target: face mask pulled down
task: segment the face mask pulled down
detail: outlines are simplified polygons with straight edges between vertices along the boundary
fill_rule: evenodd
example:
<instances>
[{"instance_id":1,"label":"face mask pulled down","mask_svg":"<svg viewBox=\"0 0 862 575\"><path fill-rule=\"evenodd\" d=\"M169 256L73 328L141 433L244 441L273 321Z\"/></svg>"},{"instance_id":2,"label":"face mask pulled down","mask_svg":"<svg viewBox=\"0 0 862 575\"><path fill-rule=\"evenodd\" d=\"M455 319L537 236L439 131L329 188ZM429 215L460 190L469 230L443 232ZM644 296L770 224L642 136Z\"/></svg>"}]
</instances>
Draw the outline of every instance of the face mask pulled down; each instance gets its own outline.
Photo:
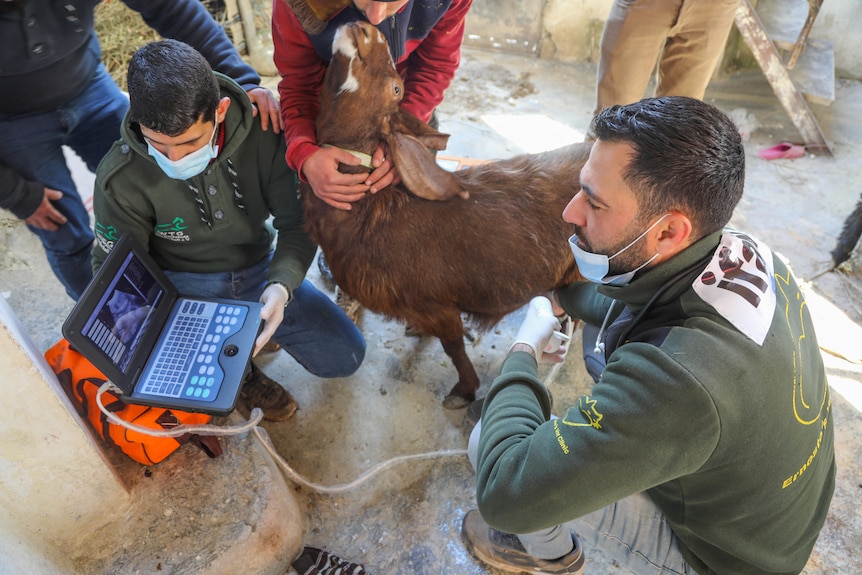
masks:
<instances>
[{"instance_id":1,"label":"face mask pulled down","mask_svg":"<svg viewBox=\"0 0 862 575\"><path fill-rule=\"evenodd\" d=\"M147 140L148 152L156 161L162 170L168 177L179 180L185 180L193 177L204 171L212 159L218 156L218 145L211 144L218 128L218 123L216 123L209 142L199 149L177 160L171 160L161 152L153 147L151 143Z\"/></svg>"},{"instance_id":2,"label":"face mask pulled down","mask_svg":"<svg viewBox=\"0 0 862 575\"><path fill-rule=\"evenodd\" d=\"M656 259L659 254L655 254L641 265L626 273L608 276L610 260L618 256L630 248L644 237L665 218L670 214L666 214L655 222L634 240L611 256L589 252L580 247L577 235L572 235L569 239L569 244L581 274L586 279L592 282L615 286L625 286L631 281L635 274Z\"/></svg>"}]
</instances>

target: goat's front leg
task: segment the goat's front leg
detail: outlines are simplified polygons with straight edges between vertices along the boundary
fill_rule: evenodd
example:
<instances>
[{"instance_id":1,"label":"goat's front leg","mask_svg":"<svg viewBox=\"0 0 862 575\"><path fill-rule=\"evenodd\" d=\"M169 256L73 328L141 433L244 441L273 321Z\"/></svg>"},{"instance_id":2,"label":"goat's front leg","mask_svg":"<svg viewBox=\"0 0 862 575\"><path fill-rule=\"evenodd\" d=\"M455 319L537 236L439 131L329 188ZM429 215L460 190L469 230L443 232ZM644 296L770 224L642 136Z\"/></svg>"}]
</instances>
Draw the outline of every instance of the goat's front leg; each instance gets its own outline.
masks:
<instances>
[{"instance_id":1,"label":"goat's front leg","mask_svg":"<svg viewBox=\"0 0 862 575\"><path fill-rule=\"evenodd\" d=\"M443 401L443 406L448 409L459 409L465 407L474 400L479 386L479 379L474 367L466 352L463 336L463 327L458 332L458 336L449 338L439 338L446 354L451 358L459 376L459 381L449 392Z\"/></svg>"}]
</instances>

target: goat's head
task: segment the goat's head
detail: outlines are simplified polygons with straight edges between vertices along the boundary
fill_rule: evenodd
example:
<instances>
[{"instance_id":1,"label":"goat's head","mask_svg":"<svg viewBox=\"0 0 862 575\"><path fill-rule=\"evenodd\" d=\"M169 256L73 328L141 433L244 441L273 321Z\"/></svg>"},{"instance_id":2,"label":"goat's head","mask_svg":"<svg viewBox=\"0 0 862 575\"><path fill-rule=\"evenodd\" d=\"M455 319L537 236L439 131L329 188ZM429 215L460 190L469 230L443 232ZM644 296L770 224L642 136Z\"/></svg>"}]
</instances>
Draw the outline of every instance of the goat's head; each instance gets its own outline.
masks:
<instances>
[{"instance_id":1,"label":"goat's head","mask_svg":"<svg viewBox=\"0 0 862 575\"><path fill-rule=\"evenodd\" d=\"M426 199L441 200L457 195L467 197L450 173L438 167L430 150L444 150L450 136L438 132L398 106L403 96L404 86L391 58L387 41L379 30L367 22L358 21L345 24L337 30L333 42L332 58L327 69L321 97L321 107L317 122L318 142L371 154L381 140L386 142L404 184L413 194Z\"/></svg>"},{"instance_id":2,"label":"goat's head","mask_svg":"<svg viewBox=\"0 0 862 575\"><path fill-rule=\"evenodd\" d=\"M336 32L333 42L332 58L327 69L321 99L321 108L317 123L318 137L322 143L343 146L343 142L330 141L334 138L352 139L378 135L382 122L398 110L398 105L403 96L403 82L393 64L385 37L374 27L366 23L354 22L341 26ZM376 127L369 135L369 126Z\"/></svg>"}]
</instances>

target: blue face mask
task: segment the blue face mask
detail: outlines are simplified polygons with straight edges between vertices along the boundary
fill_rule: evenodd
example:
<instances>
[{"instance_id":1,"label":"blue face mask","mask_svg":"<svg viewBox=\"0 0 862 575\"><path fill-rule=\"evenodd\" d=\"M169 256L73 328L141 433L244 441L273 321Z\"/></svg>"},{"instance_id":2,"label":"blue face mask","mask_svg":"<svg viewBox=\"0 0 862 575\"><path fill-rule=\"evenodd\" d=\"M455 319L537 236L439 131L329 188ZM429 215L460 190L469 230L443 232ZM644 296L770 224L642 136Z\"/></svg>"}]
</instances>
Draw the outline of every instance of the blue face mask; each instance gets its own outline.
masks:
<instances>
[{"instance_id":1,"label":"blue face mask","mask_svg":"<svg viewBox=\"0 0 862 575\"><path fill-rule=\"evenodd\" d=\"M578 270L584 278L592 282L616 286L625 286L631 281L635 274L656 259L659 254L657 253L637 268L625 273L612 276L608 276L610 260L620 255L644 237L669 214L665 214L640 235L627 245L611 256L589 252L580 247L577 236L573 234L569 239L569 244L578 266Z\"/></svg>"},{"instance_id":2,"label":"blue face mask","mask_svg":"<svg viewBox=\"0 0 862 575\"><path fill-rule=\"evenodd\" d=\"M219 123L216 123L209 142L199 149L175 161L170 159L158 150L147 140L148 152L156 161L165 174L171 178L181 180L186 180L195 176L204 171L212 159L218 155L218 146L212 144Z\"/></svg>"}]
</instances>

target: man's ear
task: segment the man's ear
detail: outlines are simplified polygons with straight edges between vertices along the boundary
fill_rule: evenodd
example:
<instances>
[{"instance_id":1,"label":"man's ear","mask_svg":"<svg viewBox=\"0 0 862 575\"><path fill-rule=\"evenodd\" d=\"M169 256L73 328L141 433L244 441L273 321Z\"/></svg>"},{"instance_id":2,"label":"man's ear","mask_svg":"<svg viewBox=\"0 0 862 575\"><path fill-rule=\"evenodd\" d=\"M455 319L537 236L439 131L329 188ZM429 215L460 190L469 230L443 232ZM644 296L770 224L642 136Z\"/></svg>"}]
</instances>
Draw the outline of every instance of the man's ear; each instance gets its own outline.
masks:
<instances>
[{"instance_id":1,"label":"man's ear","mask_svg":"<svg viewBox=\"0 0 862 575\"><path fill-rule=\"evenodd\" d=\"M692 224L689 218L685 215L679 212L673 211L668 214L656 228L652 235L656 242L655 251L662 256L662 259L666 259L682 251L692 243Z\"/></svg>"},{"instance_id":2,"label":"man's ear","mask_svg":"<svg viewBox=\"0 0 862 575\"><path fill-rule=\"evenodd\" d=\"M216 123L220 123L224 121L227 111L231 103L230 97L224 97L219 100L216 111L215 118Z\"/></svg>"}]
</instances>

